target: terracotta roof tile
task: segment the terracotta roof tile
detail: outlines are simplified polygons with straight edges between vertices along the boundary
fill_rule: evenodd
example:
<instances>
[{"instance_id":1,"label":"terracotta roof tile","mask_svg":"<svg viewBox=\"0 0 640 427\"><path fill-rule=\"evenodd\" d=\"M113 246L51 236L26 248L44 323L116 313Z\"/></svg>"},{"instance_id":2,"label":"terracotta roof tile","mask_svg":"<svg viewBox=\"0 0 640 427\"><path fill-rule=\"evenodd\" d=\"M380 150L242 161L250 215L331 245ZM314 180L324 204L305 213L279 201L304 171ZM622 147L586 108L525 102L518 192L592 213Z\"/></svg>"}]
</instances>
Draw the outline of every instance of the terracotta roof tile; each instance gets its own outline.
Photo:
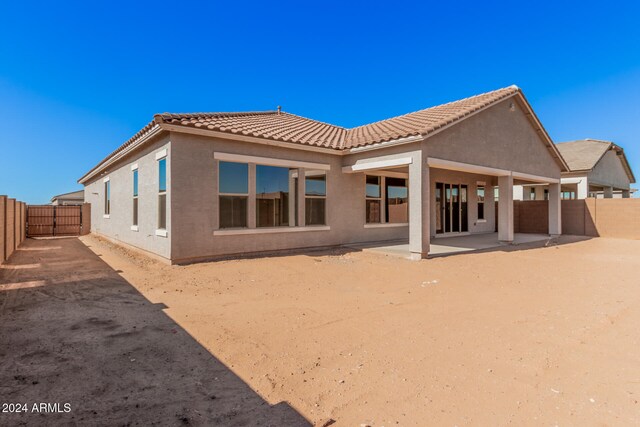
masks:
<instances>
[{"instance_id":1,"label":"terracotta roof tile","mask_svg":"<svg viewBox=\"0 0 640 427\"><path fill-rule=\"evenodd\" d=\"M235 134L240 134L279 141L337 149L351 148L419 135L427 135L494 103L513 95L519 91L516 86L505 88L396 117L349 129L284 112L271 111L235 113L188 113L184 114L166 113L156 115L157 119L169 124L207 129Z\"/></svg>"}]
</instances>

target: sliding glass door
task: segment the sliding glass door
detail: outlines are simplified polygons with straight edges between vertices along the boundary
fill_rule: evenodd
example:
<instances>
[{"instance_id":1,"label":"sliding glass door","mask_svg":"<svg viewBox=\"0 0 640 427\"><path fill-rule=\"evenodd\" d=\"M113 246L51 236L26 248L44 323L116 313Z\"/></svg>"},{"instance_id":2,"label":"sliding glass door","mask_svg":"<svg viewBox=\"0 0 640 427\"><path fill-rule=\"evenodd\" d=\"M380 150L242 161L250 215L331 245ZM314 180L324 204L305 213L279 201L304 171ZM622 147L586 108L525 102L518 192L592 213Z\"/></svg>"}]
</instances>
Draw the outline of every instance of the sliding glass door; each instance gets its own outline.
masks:
<instances>
[{"instance_id":1,"label":"sliding glass door","mask_svg":"<svg viewBox=\"0 0 640 427\"><path fill-rule=\"evenodd\" d=\"M468 232L467 202L467 185L442 183L436 183L436 230L437 234Z\"/></svg>"}]
</instances>

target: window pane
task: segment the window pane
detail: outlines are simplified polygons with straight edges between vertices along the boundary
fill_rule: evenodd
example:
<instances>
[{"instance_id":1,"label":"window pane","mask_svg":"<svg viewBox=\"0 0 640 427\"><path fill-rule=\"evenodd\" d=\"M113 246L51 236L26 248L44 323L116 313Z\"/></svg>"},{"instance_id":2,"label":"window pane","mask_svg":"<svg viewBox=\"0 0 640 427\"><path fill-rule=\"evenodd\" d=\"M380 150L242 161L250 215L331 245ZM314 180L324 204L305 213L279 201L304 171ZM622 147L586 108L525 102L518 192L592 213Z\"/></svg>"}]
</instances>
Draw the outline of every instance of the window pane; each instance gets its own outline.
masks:
<instances>
[{"instance_id":1,"label":"window pane","mask_svg":"<svg viewBox=\"0 0 640 427\"><path fill-rule=\"evenodd\" d=\"M381 223L381 200L366 200L366 223Z\"/></svg>"},{"instance_id":2,"label":"window pane","mask_svg":"<svg viewBox=\"0 0 640 427\"><path fill-rule=\"evenodd\" d=\"M376 176L372 176L366 175L366 197L375 198L380 198L381 194L380 177Z\"/></svg>"},{"instance_id":3,"label":"window pane","mask_svg":"<svg viewBox=\"0 0 640 427\"><path fill-rule=\"evenodd\" d=\"M322 198L305 198L305 221L306 225L325 225L325 207L326 199Z\"/></svg>"},{"instance_id":4,"label":"window pane","mask_svg":"<svg viewBox=\"0 0 640 427\"><path fill-rule=\"evenodd\" d=\"M236 194L248 194L248 164L244 163L224 162L220 161L219 164L219 193Z\"/></svg>"},{"instance_id":5,"label":"window pane","mask_svg":"<svg viewBox=\"0 0 640 427\"><path fill-rule=\"evenodd\" d=\"M241 228L247 226L247 197L237 196L220 196L219 201L220 228Z\"/></svg>"},{"instance_id":6,"label":"window pane","mask_svg":"<svg viewBox=\"0 0 640 427\"><path fill-rule=\"evenodd\" d=\"M104 183L105 194L104 192L104 213L108 215L110 212L110 181L108 181Z\"/></svg>"},{"instance_id":7,"label":"window pane","mask_svg":"<svg viewBox=\"0 0 640 427\"><path fill-rule=\"evenodd\" d=\"M485 197L485 190L484 186L478 186L477 189L477 199L479 202L483 202Z\"/></svg>"},{"instance_id":8,"label":"window pane","mask_svg":"<svg viewBox=\"0 0 640 427\"><path fill-rule=\"evenodd\" d=\"M483 202L479 202L477 205L478 217L479 220L485 219L484 214L484 204Z\"/></svg>"},{"instance_id":9,"label":"window pane","mask_svg":"<svg viewBox=\"0 0 640 427\"><path fill-rule=\"evenodd\" d=\"M138 198L134 198L133 201L133 224L131 225L137 226L138 224Z\"/></svg>"},{"instance_id":10,"label":"window pane","mask_svg":"<svg viewBox=\"0 0 640 427\"><path fill-rule=\"evenodd\" d=\"M306 171L305 174L306 178L305 183L305 191L306 195L317 196L326 196L326 175L322 172L310 171Z\"/></svg>"},{"instance_id":11,"label":"window pane","mask_svg":"<svg viewBox=\"0 0 640 427\"><path fill-rule=\"evenodd\" d=\"M387 223L404 223L408 222L408 198L407 179L387 177L385 181L386 183L386 205Z\"/></svg>"},{"instance_id":12,"label":"window pane","mask_svg":"<svg viewBox=\"0 0 640 427\"><path fill-rule=\"evenodd\" d=\"M256 227L263 227L285 226L289 224L289 168L258 165L256 169Z\"/></svg>"},{"instance_id":13,"label":"window pane","mask_svg":"<svg viewBox=\"0 0 640 427\"><path fill-rule=\"evenodd\" d=\"M164 159L159 160L158 164L159 168L159 192L166 191L166 158L162 158Z\"/></svg>"},{"instance_id":14,"label":"window pane","mask_svg":"<svg viewBox=\"0 0 640 427\"><path fill-rule=\"evenodd\" d=\"M133 197L138 196L138 171L137 169L133 171Z\"/></svg>"},{"instance_id":15,"label":"window pane","mask_svg":"<svg viewBox=\"0 0 640 427\"><path fill-rule=\"evenodd\" d=\"M166 229L166 194L159 194L158 199L158 229Z\"/></svg>"}]
</instances>

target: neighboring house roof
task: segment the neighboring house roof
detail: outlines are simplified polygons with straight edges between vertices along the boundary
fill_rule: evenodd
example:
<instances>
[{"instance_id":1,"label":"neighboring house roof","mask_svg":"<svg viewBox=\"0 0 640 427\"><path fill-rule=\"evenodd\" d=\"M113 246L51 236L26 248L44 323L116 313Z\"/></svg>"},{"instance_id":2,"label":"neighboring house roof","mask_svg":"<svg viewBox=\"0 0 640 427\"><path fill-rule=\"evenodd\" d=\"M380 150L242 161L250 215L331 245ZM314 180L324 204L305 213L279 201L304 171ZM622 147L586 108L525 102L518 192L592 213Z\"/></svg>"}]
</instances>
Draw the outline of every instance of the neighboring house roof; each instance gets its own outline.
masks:
<instances>
[{"instance_id":1,"label":"neighboring house roof","mask_svg":"<svg viewBox=\"0 0 640 427\"><path fill-rule=\"evenodd\" d=\"M166 113L154 115L154 119L134 136L113 152L78 181L82 183L109 164L123 156L140 143L164 129L175 131L188 128L192 128L228 134L229 138L240 137L248 137L325 149L339 153L349 149L386 143L411 138L426 138L445 128L510 97L517 96L524 108L525 113L546 143L551 153L563 170L568 169L546 131L542 126L519 88L515 85L474 96L350 129L279 111L246 112L226 113Z\"/></svg>"},{"instance_id":2,"label":"neighboring house roof","mask_svg":"<svg viewBox=\"0 0 640 427\"><path fill-rule=\"evenodd\" d=\"M568 166L570 172L585 171L591 171L602 158L608 150L615 150L622 163L631 183L635 183L635 178L622 148L612 142L594 139L579 140L566 142L555 144L558 150L565 160Z\"/></svg>"},{"instance_id":3,"label":"neighboring house roof","mask_svg":"<svg viewBox=\"0 0 640 427\"><path fill-rule=\"evenodd\" d=\"M58 195L54 196L51 198L50 202L54 202L54 201L59 199L70 200L78 200L83 201L84 199L84 190L80 190L72 192L71 192Z\"/></svg>"}]
</instances>

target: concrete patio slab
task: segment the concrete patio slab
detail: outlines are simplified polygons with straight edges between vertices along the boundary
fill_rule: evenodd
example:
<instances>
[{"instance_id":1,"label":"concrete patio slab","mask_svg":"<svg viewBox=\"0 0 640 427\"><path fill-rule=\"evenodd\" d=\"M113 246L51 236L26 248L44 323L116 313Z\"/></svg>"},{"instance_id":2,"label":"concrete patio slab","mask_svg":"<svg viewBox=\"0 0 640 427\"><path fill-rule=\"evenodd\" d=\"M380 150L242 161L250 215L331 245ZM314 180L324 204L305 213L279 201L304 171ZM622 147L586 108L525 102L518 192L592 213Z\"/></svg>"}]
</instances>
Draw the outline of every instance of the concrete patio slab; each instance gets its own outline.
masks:
<instances>
[{"instance_id":1,"label":"concrete patio slab","mask_svg":"<svg viewBox=\"0 0 640 427\"><path fill-rule=\"evenodd\" d=\"M432 239L430 249L429 256L442 256L481 250L524 244L548 240L550 236L542 234L534 234L516 233L512 243L504 243L499 241L498 237L498 233L488 233L449 237L445 237ZM345 245L346 247L364 251L406 258L410 256L409 245L407 241L402 241L393 243L361 244Z\"/></svg>"}]
</instances>

